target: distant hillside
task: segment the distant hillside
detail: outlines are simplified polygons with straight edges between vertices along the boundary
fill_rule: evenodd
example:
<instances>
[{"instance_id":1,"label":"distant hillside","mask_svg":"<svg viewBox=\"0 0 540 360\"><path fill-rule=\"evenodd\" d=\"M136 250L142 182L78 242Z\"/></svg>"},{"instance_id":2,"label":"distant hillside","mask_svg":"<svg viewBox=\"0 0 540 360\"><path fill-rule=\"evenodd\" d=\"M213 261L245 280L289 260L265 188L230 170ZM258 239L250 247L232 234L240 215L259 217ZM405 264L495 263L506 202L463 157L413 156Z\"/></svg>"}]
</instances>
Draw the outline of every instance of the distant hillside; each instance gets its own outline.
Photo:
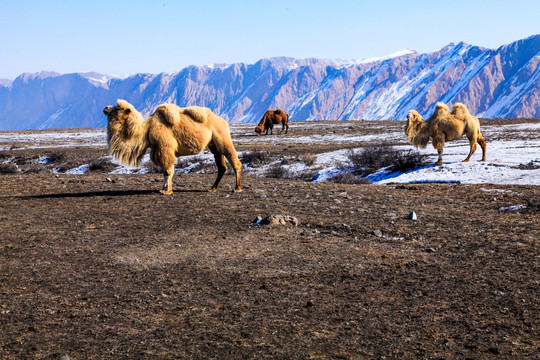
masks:
<instances>
[{"instance_id":1,"label":"distant hillside","mask_svg":"<svg viewBox=\"0 0 540 360\"><path fill-rule=\"evenodd\" d=\"M267 109L280 107L289 112L292 120L404 119L408 111L413 108L425 116L429 115L438 101L449 103L464 102L478 117L540 117L540 34L495 49L488 49L461 43L448 45L438 51L428 54L419 54L413 51L399 52L391 56L361 61L337 61L314 59L275 58L263 59L254 64L241 63L218 66L189 66L174 74L139 74L123 79L95 73L60 74L49 72L19 75L14 81L0 80L0 130L58 128L104 127L107 123L101 109L121 98L126 99L147 116L161 103L171 102L183 106L196 105L207 106L231 123L258 121Z\"/></svg>"}]
</instances>

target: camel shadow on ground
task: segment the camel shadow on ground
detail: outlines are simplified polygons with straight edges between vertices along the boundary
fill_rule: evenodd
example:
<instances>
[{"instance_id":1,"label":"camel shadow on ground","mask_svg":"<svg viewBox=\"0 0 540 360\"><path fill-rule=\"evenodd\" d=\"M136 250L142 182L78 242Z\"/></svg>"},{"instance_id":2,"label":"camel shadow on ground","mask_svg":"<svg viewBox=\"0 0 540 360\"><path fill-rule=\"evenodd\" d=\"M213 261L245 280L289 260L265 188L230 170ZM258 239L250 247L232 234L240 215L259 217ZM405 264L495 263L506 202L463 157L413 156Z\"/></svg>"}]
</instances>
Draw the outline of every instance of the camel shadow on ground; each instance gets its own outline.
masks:
<instances>
[{"instance_id":1,"label":"camel shadow on ground","mask_svg":"<svg viewBox=\"0 0 540 360\"><path fill-rule=\"evenodd\" d=\"M39 195L23 196L23 198L38 199L65 198L80 198L103 197L132 196L137 195L157 195L164 196L157 190L114 190L112 191L98 191L92 192L70 193L43 194ZM175 190L175 193L204 193L208 190L181 190Z\"/></svg>"}]
</instances>

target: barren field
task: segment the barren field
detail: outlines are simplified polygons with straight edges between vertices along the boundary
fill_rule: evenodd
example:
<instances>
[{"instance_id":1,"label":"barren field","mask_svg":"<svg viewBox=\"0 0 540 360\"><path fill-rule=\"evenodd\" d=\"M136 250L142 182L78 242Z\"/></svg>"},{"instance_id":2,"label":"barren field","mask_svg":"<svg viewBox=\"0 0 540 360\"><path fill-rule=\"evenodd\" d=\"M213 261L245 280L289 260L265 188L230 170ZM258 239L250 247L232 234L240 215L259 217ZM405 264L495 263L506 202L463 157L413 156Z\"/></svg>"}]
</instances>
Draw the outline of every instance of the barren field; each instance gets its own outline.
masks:
<instances>
[{"instance_id":1,"label":"barren field","mask_svg":"<svg viewBox=\"0 0 540 360\"><path fill-rule=\"evenodd\" d=\"M258 177L245 170L243 193L232 193L234 177L226 174L217 193L205 192L214 180L214 171L175 175L172 196L160 196L161 174L112 174L107 166L78 176L52 171L44 164L35 171L0 174L0 359L311 359L539 359L540 353L540 186L529 185L471 184L447 183L364 185L325 183ZM55 144L31 147L15 143L1 152L1 159L17 158L20 166L63 149L62 161L78 167L106 154L103 144L60 145L58 136ZM362 140L350 143L308 142L271 143L279 136L253 138L247 131L234 135L239 151L253 150L253 141L270 154L300 157L308 151L315 154L361 145ZM281 139L319 136L292 124L290 133ZM257 217L280 216L291 221L278 224L253 223ZM332 130L347 135L353 123ZM407 219L411 210L417 214L417 220ZM496 130L498 119L490 125Z\"/></svg>"}]
</instances>

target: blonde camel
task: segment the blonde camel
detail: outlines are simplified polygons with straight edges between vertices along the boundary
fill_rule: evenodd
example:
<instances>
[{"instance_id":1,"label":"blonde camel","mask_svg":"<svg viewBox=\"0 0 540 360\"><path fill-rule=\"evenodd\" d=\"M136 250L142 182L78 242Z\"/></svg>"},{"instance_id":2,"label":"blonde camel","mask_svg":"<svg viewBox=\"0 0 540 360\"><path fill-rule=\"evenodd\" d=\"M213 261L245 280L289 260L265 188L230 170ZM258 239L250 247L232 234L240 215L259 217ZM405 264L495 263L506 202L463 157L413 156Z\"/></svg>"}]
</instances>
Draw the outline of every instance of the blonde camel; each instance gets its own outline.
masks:
<instances>
[{"instance_id":1,"label":"blonde camel","mask_svg":"<svg viewBox=\"0 0 540 360\"><path fill-rule=\"evenodd\" d=\"M442 103L437 103L433 114L426 122L416 110L409 111L405 128L405 132L409 140L417 147L425 148L430 139L434 148L438 150L438 158L437 165L442 165L443 146L446 141L460 140L465 134L469 140L470 151L464 162L468 162L477 148L477 143L481 146L483 154L482 161L486 161L486 143L480 131L480 124L478 119L474 116L470 114L466 106L461 103L456 103L450 113L448 106Z\"/></svg>"},{"instance_id":2,"label":"blonde camel","mask_svg":"<svg viewBox=\"0 0 540 360\"><path fill-rule=\"evenodd\" d=\"M209 191L214 193L227 169L225 158L230 162L236 174L236 185L235 192L241 192L241 163L234 148L230 135L228 123L216 115L208 108L198 107L181 108L173 104L160 105L146 121L141 114L130 104L124 100L118 100L116 106L107 106L103 111L108 116L107 137L110 153L122 164L128 166L137 166L147 149L151 149L151 161L163 169L164 182L161 194L172 194L172 179L174 172L174 166L178 156L199 154L207 147L213 153L218 170L217 178Z\"/></svg>"}]
</instances>

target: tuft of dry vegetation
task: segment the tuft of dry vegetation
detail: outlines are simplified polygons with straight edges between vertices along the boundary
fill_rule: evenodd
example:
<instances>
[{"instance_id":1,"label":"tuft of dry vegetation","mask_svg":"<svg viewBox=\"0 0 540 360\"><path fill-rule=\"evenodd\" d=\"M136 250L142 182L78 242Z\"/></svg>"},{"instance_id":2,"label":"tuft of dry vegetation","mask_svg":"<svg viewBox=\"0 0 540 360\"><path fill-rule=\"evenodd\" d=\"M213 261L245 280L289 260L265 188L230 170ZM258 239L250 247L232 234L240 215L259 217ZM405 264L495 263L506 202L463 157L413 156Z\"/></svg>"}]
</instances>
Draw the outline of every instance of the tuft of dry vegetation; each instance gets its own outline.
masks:
<instances>
[{"instance_id":1,"label":"tuft of dry vegetation","mask_svg":"<svg viewBox=\"0 0 540 360\"><path fill-rule=\"evenodd\" d=\"M113 170L117 167L117 165L113 163L109 157L99 157L95 159L89 164L89 171L109 172Z\"/></svg>"},{"instance_id":2,"label":"tuft of dry vegetation","mask_svg":"<svg viewBox=\"0 0 540 360\"><path fill-rule=\"evenodd\" d=\"M290 174L287 168L280 163L276 163L268 167L264 174L265 177L277 179L285 179L289 178Z\"/></svg>"},{"instance_id":3,"label":"tuft of dry vegetation","mask_svg":"<svg viewBox=\"0 0 540 360\"><path fill-rule=\"evenodd\" d=\"M0 163L0 174L12 174L20 172L19 168L15 164L11 163Z\"/></svg>"},{"instance_id":4,"label":"tuft of dry vegetation","mask_svg":"<svg viewBox=\"0 0 540 360\"><path fill-rule=\"evenodd\" d=\"M268 164L275 159L269 152L260 150L254 150L252 151L247 151L242 153L239 158L243 165L246 166L256 167Z\"/></svg>"},{"instance_id":5,"label":"tuft of dry vegetation","mask_svg":"<svg viewBox=\"0 0 540 360\"><path fill-rule=\"evenodd\" d=\"M348 173L344 171L343 171L328 179L328 182L334 183L347 184L370 184L371 182L367 179L361 176L352 174L353 173Z\"/></svg>"},{"instance_id":6,"label":"tuft of dry vegetation","mask_svg":"<svg viewBox=\"0 0 540 360\"><path fill-rule=\"evenodd\" d=\"M310 153L306 153L302 155L302 160L305 164L306 166L310 166L314 165L316 158L316 157L314 154Z\"/></svg>"},{"instance_id":7,"label":"tuft of dry vegetation","mask_svg":"<svg viewBox=\"0 0 540 360\"><path fill-rule=\"evenodd\" d=\"M387 167L394 171L406 171L426 164L427 156L416 151L411 150L403 151L399 150L388 144L380 144L367 146L358 151L351 150L348 157L353 169L353 173L357 175L367 176L383 168Z\"/></svg>"}]
</instances>

